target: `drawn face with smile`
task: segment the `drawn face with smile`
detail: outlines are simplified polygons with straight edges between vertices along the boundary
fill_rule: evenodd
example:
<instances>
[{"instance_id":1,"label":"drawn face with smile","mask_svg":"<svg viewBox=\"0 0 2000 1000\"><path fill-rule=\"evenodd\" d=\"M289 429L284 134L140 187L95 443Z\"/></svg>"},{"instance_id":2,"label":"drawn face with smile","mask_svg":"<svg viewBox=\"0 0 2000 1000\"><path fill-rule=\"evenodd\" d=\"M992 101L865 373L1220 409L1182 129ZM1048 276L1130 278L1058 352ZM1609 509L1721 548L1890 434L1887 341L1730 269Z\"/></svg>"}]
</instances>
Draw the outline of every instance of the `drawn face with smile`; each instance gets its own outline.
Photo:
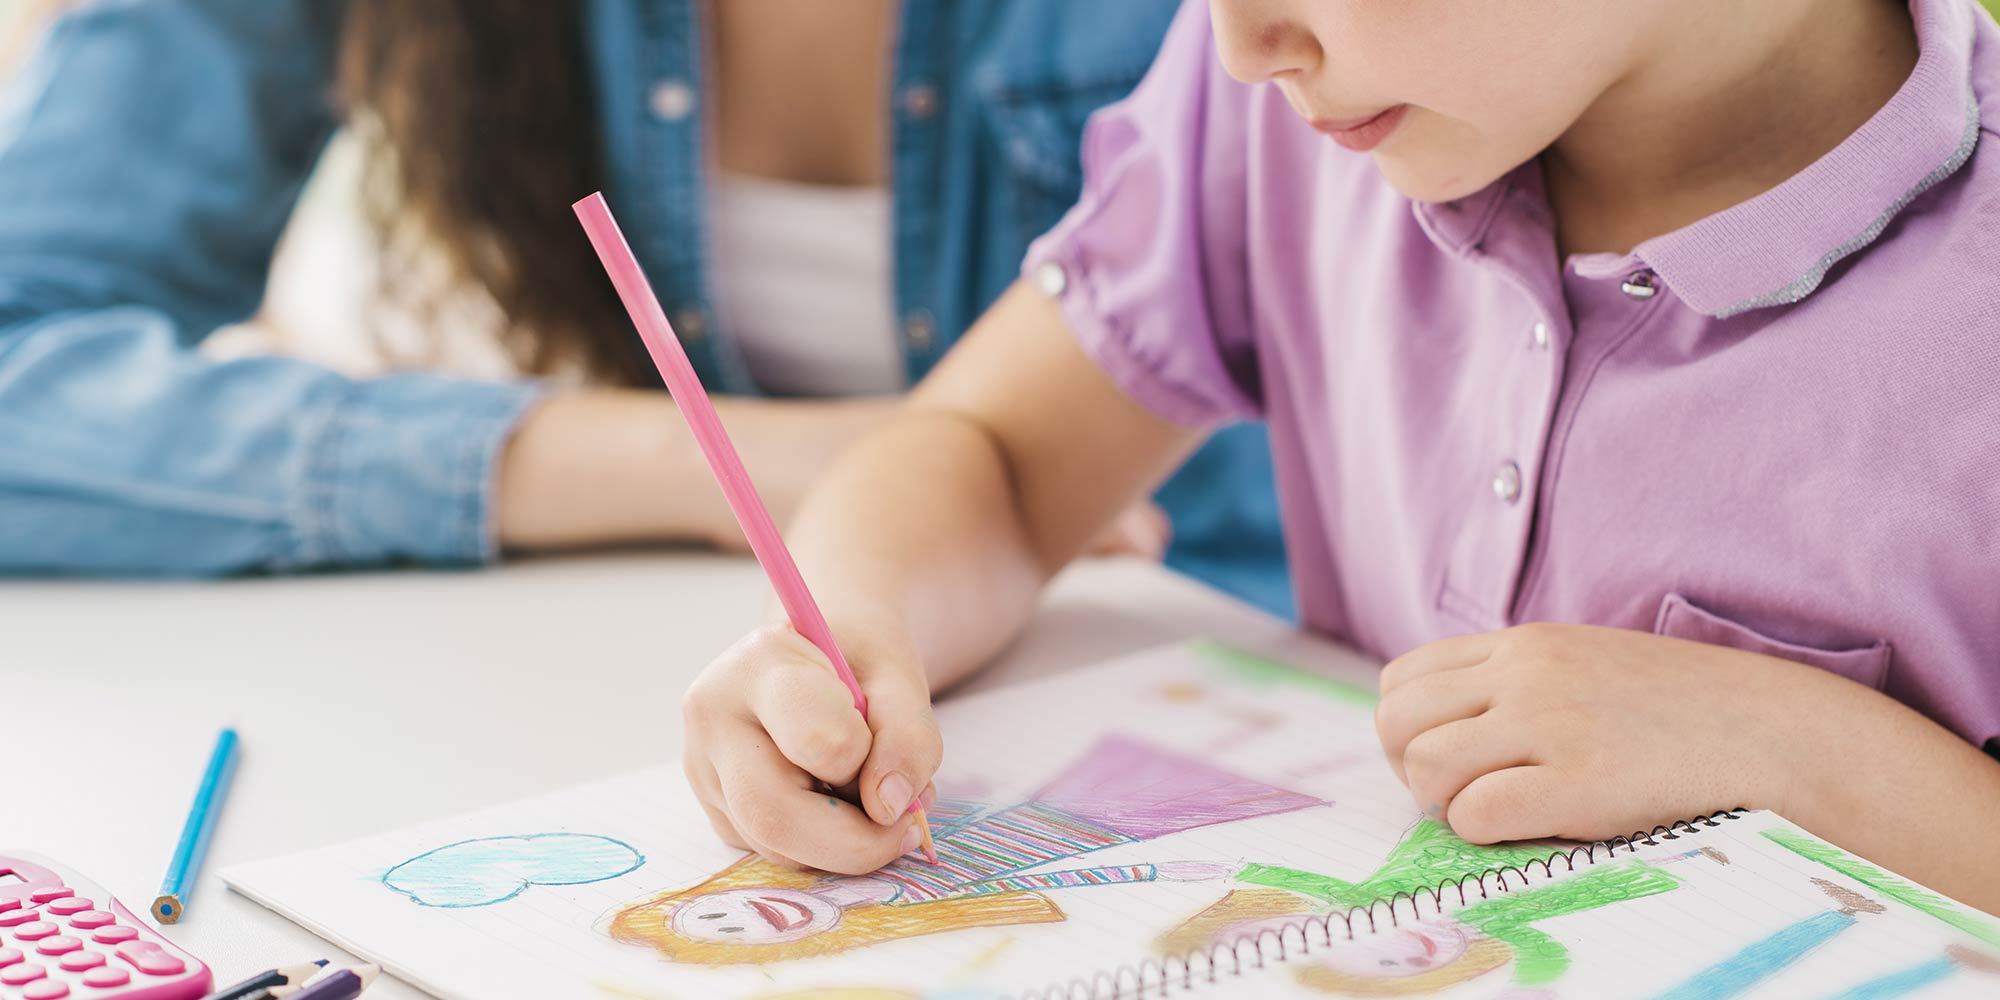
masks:
<instances>
[{"instance_id":1,"label":"drawn face with smile","mask_svg":"<svg viewBox=\"0 0 2000 1000\"><path fill-rule=\"evenodd\" d=\"M704 894L679 905L673 912L670 924L676 933L698 941L728 944L777 944L795 941L830 930L840 922L841 907L814 893L778 888L730 889Z\"/></svg>"},{"instance_id":2,"label":"drawn face with smile","mask_svg":"<svg viewBox=\"0 0 2000 1000\"><path fill-rule=\"evenodd\" d=\"M1464 926L1448 921L1426 921L1390 928L1372 934L1364 933L1349 941L1337 933L1331 947L1319 953L1321 962L1341 972L1364 979L1389 979L1416 976L1453 964L1465 954L1470 944L1470 933Z\"/></svg>"}]
</instances>

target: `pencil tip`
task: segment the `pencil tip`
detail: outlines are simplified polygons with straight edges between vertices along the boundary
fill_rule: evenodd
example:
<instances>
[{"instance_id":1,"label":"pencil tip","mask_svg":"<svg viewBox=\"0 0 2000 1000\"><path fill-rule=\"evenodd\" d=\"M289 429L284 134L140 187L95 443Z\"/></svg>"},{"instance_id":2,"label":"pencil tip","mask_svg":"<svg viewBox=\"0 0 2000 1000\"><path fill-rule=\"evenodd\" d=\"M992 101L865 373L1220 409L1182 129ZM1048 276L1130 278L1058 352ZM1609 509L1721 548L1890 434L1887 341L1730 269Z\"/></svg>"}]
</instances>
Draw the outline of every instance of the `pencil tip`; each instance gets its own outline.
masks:
<instances>
[{"instance_id":1,"label":"pencil tip","mask_svg":"<svg viewBox=\"0 0 2000 1000\"><path fill-rule=\"evenodd\" d=\"M921 848L928 862L935 865L938 861L933 839L928 821L927 812L918 804L912 811L915 817L915 824L921 836Z\"/></svg>"}]
</instances>

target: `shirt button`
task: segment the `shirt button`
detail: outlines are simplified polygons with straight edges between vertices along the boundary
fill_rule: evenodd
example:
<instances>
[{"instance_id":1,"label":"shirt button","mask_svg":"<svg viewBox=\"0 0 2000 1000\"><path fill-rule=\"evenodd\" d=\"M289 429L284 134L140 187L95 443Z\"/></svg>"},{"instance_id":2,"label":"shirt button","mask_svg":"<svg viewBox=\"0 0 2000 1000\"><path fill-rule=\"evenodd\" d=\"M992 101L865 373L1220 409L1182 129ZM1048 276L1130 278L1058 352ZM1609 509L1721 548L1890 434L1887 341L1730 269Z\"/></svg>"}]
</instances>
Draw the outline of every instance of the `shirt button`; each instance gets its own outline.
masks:
<instances>
[{"instance_id":1,"label":"shirt button","mask_svg":"<svg viewBox=\"0 0 2000 1000\"><path fill-rule=\"evenodd\" d=\"M1532 342L1537 349L1547 349L1550 344L1550 328L1546 322L1538 321L1532 327Z\"/></svg>"},{"instance_id":2,"label":"shirt button","mask_svg":"<svg viewBox=\"0 0 2000 1000\"><path fill-rule=\"evenodd\" d=\"M1622 282L1621 289L1627 296L1635 300L1644 301L1652 298L1659 292L1659 283L1657 274L1648 268L1633 273Z\"/></svg>"},{"instance_id":3,"label":"shirt button","mask_svg":"<svg viewBox=\"0 0 2000 1000\"><path fill-rule=\"evenodd\" d=\"M1067 273L1065 268L1059 261L1047 260L1035 268L1035 279L1037 287L1046 295L1052 298L1063 296L1067 288Z\"/></svg>"},{"instance_id":4,"label":"shirt button","mask_svg":"<svg viewBox=\"0 0 2000 1000\"><path fill-rule=\"evenodd\" d=\"M907 87L900 93L900 103L905 113L912 118L921 120L930 118L936 113L938 104L936 87L926 83L917 83Z\"/></svg>"},{"instance_id":5,"label":"shirt button","mask_svg":"<svg viewBox=\"0 0 2000 1000\"><path fill-rule=\"evenodd\" d=\"M1512 504L1520 497L1522 485L1521 470L1514 461L1505 461L1496 470L1491 483L1491 489L1496 498L1505 503Z\"/></svg>"},{"instance_id":6,"label":"shirt button","mask_svg":"<svg viewBox=\"0 0 2000 1000\"><path fill-rule=\"evenodd\" d=\"M657 83L651 91L649 101L651 110L658 118L668 121L679 121L686 118L694 109L695 97L692 89L685 81L678 79L669 79Z\"/></svg>"},{"instance_id":7,"label":"shirt button","mask_svg":"<svg viewBox=\"0 0 2000 1000\"><path fill-rule=\"evenodd\" d=\"M910 345L920 350L928 350L934 341L936 329L935 322L931 314L923 310L915 310L907 316L904 325L905 338Z\"/></svg>"},{"instance_id":8,"label":"shirt button","mask_svg":"<svg viewBox=\"0 0 2000 1000\"><path fill-rule=\"evenodd\" d=\"M677 312L673 320L674 331L687 343L699 343L705 336L705 318L698 307L686 307Z\"/></svg>"}]
</instances>

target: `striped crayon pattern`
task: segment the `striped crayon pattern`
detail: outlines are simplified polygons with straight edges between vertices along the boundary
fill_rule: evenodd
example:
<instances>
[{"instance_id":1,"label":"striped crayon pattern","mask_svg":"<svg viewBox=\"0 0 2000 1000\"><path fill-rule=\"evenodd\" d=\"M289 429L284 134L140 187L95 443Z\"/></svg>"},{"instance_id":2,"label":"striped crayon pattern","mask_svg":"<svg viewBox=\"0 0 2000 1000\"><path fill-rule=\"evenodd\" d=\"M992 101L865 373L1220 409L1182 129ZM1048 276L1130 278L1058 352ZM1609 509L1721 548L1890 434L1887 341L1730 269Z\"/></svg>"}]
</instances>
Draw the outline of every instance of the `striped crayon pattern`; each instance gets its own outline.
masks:
<instances>
[{"instance_id":1,"label":"striped crayon pattern","mask_svg":"<svg viewBox=\"0 0 2000 1000\"><path fill-rule=\"evenodd\" d=\"M1158 867L1149 863L1131 865L1111 866L1004 877L967 887L962 893L971 895L1059 888L1084 885L1119 884L1152 881L1158 877Z\"/></svg>"},{"instance_id":2,"label":"striped crayon pattern","mask_svg":"<svg viewBox=\"0 0 2000 1000\"><path fill-rule=\"evenodd\" d=\"M907 856L875 874L901 887L897 903L916 902L1004 889L992 887L997 879L1055 860L1074 857L1114 845L1133 842L1134 838L1039 803L1029 802L995 812L942 833L936 839L937 865ZM1074 881L1052 883L1038 877L1020 888L1142 880L1111 876L1092 878L1088 872L1074 872Z\"/></svg>"}]
</instances>

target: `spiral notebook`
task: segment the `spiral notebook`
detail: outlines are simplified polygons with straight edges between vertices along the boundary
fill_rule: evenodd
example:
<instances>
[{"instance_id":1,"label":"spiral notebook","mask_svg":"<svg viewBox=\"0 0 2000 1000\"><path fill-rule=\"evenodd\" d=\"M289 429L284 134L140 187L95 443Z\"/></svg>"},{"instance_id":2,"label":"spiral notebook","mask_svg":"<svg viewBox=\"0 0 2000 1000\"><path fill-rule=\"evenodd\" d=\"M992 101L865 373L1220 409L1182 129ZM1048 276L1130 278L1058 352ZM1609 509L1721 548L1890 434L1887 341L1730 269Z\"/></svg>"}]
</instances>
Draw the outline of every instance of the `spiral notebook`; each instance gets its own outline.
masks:
<instances>
[{"instance_id":1,"label":"spiral notebook","mask_svg":"<svg viewBox=\"0 0 2000 1000\"><path fill-rule=\"evenodd\" d=\"M229 885L441 998L459 999L933 998L1186 996L1414 996L1506 998L1944 997L2000 995L2000 922L1851 856L1766 813L1720 813L1606 843L1471 846L1417 813L1375 743L1369 676L1289 666L1205 642L1155 650L1061 677L947 702L939 709L949 751L932 820L940 861L907 858L869 877L835 877L776 868L717 843L675 766L651 768L437 822L228 870Z\"/></svg>"}]
</instances>

